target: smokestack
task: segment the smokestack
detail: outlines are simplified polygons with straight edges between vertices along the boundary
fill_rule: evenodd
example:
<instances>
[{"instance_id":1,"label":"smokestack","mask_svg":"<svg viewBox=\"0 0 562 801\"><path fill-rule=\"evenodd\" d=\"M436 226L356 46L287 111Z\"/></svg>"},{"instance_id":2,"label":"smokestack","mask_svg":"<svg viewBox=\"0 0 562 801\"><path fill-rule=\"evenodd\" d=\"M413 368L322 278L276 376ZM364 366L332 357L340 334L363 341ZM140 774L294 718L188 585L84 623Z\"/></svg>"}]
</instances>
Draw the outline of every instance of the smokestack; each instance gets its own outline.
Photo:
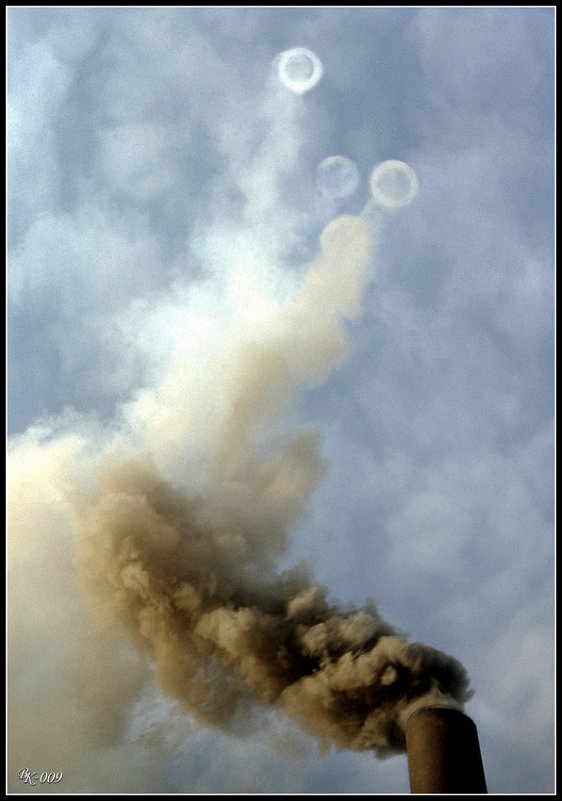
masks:
<instances>
[{"instance_id":1,"label":"smokestack","mask_svg":"<svg viewBox=\"0 0 562 801\"><path fill-rule=\"evenodd\" d=\"M474 722L460 710L450 707L423 707L412 714L406 725L406 742L411 792L416 794L449 793L487 793L486 785L477 732Z\"/></svg>"}]
</instances>

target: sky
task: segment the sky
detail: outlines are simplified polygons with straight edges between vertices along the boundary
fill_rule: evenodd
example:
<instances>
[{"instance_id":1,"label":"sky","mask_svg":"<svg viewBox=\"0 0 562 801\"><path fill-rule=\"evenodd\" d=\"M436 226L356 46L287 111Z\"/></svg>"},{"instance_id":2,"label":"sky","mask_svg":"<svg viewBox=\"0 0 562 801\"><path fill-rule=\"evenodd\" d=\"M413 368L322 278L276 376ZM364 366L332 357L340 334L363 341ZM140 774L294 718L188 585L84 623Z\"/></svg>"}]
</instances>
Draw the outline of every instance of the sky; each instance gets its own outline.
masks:
<instances>
[{"instance_id":1,"label":"sky","mask_svg":"<svg viewBox=\"0 0 562 801\"><path fill-rule=\"evenodd\" d=\"M7 8L8 792L21 793L408 794L408 762L400 747L400 716L425 693L448 693L477 724L489 793L554 793L554 9L550 7L412 7L15 7ZM340 713L333 700L351 675L353 703Z\"/></svg>"}]
</instances>

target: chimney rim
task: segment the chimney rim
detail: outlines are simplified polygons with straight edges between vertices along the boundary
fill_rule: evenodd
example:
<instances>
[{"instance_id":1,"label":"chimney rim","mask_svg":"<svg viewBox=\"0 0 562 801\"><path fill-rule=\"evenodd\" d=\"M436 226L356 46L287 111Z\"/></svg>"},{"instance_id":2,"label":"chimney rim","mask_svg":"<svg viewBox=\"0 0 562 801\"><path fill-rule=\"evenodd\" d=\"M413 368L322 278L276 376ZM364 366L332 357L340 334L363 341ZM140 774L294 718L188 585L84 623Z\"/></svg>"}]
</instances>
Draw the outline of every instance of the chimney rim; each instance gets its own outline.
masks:
<instances>
[{"instance_id":1,"label":"chimney rim","mask_svg":"<svg viewBox=\"0 0 562 801\"><path fill-rule=\"evenodd\" d=\"M415 706L409 713L403 715L403 725L404 731L408 727L413 718L419 713L435 710L450 710L470 719L459 703L452 701L450 703L444 702L428 702L419 706Z\"/></svg>"}]
</instances>

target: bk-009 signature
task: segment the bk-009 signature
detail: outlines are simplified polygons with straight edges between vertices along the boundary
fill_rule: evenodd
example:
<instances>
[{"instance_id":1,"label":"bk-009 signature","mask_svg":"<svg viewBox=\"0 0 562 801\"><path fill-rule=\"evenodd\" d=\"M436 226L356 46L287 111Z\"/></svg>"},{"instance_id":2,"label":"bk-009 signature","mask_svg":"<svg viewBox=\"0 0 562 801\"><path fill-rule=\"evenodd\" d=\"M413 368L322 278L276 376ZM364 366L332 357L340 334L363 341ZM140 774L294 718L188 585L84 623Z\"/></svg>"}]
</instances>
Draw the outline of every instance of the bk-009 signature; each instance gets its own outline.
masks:
<instances>
[{"instance_id":1,"label":"bk-009 signature","mask_svg":"<svg viewBox=\"0 0 562 801\"><path fill-rule=\"evenodd\" d=\"M18 778L25 783L28 783L32 786L36 786L37 780L41 783L59 783L63 777L63 772L44 772L39 775L38 773L27 768L22 768L18 773Z\"/></svg>"}]
</instances>

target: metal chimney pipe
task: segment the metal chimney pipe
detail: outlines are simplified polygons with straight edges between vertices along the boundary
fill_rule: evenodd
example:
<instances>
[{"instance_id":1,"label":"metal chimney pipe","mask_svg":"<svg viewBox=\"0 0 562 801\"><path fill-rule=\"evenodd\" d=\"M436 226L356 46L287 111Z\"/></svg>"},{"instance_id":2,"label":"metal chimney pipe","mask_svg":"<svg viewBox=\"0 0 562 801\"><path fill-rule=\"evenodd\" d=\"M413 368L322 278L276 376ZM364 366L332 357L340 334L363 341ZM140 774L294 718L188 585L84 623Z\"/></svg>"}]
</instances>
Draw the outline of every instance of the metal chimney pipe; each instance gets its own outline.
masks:
<instances>
[{"instance_id":1,"label":"metal chimney pipe","mask_svg":"<svg viewBox=\"0 0 562 801\"><path fill-rule=\"evenodd\" d=\"M411 792L415 794L450 793L487 793L484 772L476 727L472 719L459 710L452 707L421 707L413 713L406 723L406 742Z\"/></svg>"}]
</instances>

